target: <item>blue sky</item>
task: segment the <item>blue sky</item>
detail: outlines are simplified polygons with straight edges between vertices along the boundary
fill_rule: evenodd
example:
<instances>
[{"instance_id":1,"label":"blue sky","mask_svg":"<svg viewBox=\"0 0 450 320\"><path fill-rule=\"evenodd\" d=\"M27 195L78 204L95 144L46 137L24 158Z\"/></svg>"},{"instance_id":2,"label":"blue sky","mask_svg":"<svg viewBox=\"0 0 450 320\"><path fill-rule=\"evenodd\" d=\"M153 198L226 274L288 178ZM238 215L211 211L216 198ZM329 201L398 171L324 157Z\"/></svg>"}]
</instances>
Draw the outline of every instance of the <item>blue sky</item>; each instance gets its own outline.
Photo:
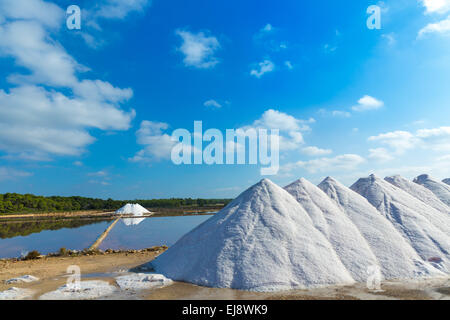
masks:
<instances>
[{"instance_id":1,"label":"blue sky","mask_svg":"<svg viewBox=\"0 0 450 320\"><path fill-rule=\"evenodd\" d=\"M345 5L337 1L234 1L114 0L86 1L0 0L0 191L54 195L78 195L119 199L185 197L233 197L262 178L258 165L174 165L170 160L170 135L175 128L193 130L194 120L202 120L204 128L231 129L262 124L270 129L282 122L281 133L287 138L281 146L280 172L269 178L282 185L303 176L315 183L330 175L349 185L359 177L374 173L382 176L400 174L409 178L427 172L441 179L450 177L450 0L345 1ZM66 8L74 3L81 8L81 31L66 28ZM381 9L381 30L366 28L367 7L377 4Z\"/></svg>"}]
</instances>

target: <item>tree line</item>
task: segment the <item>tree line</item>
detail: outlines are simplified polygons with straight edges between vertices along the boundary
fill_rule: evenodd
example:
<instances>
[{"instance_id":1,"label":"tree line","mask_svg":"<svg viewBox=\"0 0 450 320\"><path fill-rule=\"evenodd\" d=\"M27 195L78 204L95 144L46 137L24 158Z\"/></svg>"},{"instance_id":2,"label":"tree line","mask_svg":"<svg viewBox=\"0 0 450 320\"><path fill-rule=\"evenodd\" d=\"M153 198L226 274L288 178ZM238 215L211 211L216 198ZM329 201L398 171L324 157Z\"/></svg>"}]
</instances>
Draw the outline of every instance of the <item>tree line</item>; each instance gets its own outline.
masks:
<instances>
[{"instance_id":1,"label":"tree line","mask_svg":"<svg viewBox=\"0 0 450 320\"><path fill-rule=\"evenodd\" d=\"M227 204L231 199L202 199L182 198L160 199L136 200L126 200L100 199L75 196L70 197L52 196L48 197L29 194L6 193L0 195L0 214L13 213L27 213L50 212L82 211L87 210L116 210L128 203L138 203L144 207L149 208L168 208L191 207L202 207Z\"/></svg>"}]
</instances>

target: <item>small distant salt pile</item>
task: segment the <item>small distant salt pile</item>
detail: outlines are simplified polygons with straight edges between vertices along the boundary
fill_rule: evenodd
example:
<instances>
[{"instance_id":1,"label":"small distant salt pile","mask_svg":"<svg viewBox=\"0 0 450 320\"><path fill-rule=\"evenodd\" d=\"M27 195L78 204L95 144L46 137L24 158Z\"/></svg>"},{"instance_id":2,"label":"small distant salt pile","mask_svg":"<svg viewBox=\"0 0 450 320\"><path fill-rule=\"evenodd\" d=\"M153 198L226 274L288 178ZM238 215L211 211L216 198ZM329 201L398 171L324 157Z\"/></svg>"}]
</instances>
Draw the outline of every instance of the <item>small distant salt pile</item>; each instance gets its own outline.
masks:
<instances>
[{"instance_id":1,"label":"small distant salt pile","mask_svg":"<svg viewBox=\"0 0 450 320\"><path fill-rule=\"evenodd\" d=\"M265 179L244 192L218 213L184 236L175 244L149 264L156 271L171 279L188 282L209 287L222 287L254 291L269 291L353 283L354 281L342 263L329 242L314 226L309 216L295 199L286 190Z\"/></svg>"},{"instance_id":2,"label":"small distant salt pile","mask_svg":"<svg viewBox=\"0 0 450 320\"><path fill-rule=\"evenodd\" d=\"M450 185L450 178L446 178L448 179L444 179L442 182L446 184Z\"/></svg>"},{"instance_id":3,"label":"small distant salt pile","mask_svg":"<svg viewBox=\"0 0 450 320\"><path fill-rule=\"evenodd\" d=\"M330 177L328 177L320 183L318 187L326 193L348 216L356 226L369 244L373 252L378 259L384 279L411 279L419 277L442 275L429 264L423 261L405 238L397 230L392 223L377 211L364 197Z\"/></svg>"},{"instance_id":4,"label":"small distant salt pile","mask_svg":"<svg viewBox=\"0 0 450 320\"><path fill-rule=\"evenodd\" d=\"M129 204L129 203L124 206L116 211L115 213L118 214L130 214L137 217L138 216L144 216L142 215L147 214L152 213L140 205L138 204ZM140 223L145 220L145 218L126 218L122 219L123 223L128 226L141 224Z\"/></svg>"},{"instance_id":5,"label":"small distant salt pile","mask_svg":"<svg viewBox=\"0 0 450 320\"><path fill-rule=\"evenodd\" d=\"M418 184L423 186L431 191L444 203L448 206L450 206L450 186L442 182L440 182L434 179L428 175L424 174L425 175L421 175L414 179L414 182Z\"/></svg>"},{"instance_id":6,"label":"small distant salt pile","mask_svg":"<svg viewBox=\"0 0 450 320\"><path fill-rule=\"evenodd\" d=\"M320 189L307 180L302 178L284 188L294 197L310 216L316 228L324 234L330 242L344 265L356 281L362 282L366 281L368 268L372 266L379 266L379 263L366 240L362 235L358 229L344 212Z\"/></svg>"},{"instance_id":7,"label":"small distant salt pile","mask_svg":"<svg viewBox=\"0 0 450 320\"><path fill-rule=\"evenodd\" d=\"M445 204L431 191L423 186L406 179L398 175L394 176L386 177L385 180L415 197L430 206L441 212L445 212L450 213L450 208Z\"/></svg>"},{"instance_id":8,"label":"small distant salt pile","mask_svg":"<svg viewBox=\"0 0 450 320\"><path fill-rule=\"evenodd\" d=\"M448 273L450 270L450 241L449 222L445 214L438 211L393 185L373 175L369 177L360 179L350 188L363 196L389 220L402 234L425 261L433 262L433 265Z\"/></svg>"}]
</instances>

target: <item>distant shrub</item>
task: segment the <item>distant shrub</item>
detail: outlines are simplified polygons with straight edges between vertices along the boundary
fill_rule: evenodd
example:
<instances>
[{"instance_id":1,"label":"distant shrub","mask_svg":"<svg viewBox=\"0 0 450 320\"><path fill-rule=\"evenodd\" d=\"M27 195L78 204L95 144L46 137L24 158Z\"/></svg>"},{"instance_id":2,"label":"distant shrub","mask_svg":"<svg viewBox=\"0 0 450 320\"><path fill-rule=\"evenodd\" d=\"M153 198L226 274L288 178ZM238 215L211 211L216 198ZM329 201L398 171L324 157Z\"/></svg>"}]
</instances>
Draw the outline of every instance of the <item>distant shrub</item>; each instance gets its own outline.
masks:
<instances>
[{"instance_id":1,"label":"distant shrub","mask_svg":"<svg viewBox=\"0 0 450 320\"><path fill-rule=\"evenodd\" d=\"M66 256L68 253L67 249L63 247L62 246L59 250L58 254L60 255L58 256Z\"/></svg>"},{"instance_id":2,"label":"distant shrub","mask_svg":"<svg viewBox=\"0 0 450 320\"><path fill-rule=\"evenodd\" d=\"M41 254L36 250L35 250L28 252L28 253L24 258L24 260L31 260L39 258Z\"/></svg>"}]
</instances>

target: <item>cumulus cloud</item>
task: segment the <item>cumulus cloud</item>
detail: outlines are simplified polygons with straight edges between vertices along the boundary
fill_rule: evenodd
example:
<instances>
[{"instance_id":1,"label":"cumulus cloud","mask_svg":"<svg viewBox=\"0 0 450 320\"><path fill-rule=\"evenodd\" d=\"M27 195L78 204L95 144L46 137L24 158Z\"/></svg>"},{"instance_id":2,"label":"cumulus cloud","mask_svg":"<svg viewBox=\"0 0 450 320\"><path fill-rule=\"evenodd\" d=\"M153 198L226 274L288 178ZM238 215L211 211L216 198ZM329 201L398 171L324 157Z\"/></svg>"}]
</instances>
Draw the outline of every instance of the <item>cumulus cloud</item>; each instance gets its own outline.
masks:
<instances>
[{"instance_id":1,"label":"cumulus cloud","mask_svg":"<svg viewBox=\"0 0 450 320\"><path fill-rule=\"evenodd\" d=\"M280 151L288 151L297 149L304 144L303 132L311 130L309 124L316 122L313 118L306 120L298 119L290 115L270 108L269 110L265 111L261 117L255 121L254 121L252 125L243 127L242 129L246 130L250 128L259 129L279 129L279 142Z\"/></svg>"},{"instance_id":2,"label":"cumulus cloud","mask_svg":"<svg viewBox=\"0 0 450 320\"><path fill-rule=\"evenodd\" d=\"M137 152L135 156L129 159L131 162L141 162L158 161L168 159L170 159L171 151L176 142L172 141L171 136L166 133L164 133L169 127L168 123L148 121L146 120L141 122L140 129L136 133L138 144L146 146L138 152Z\"/></svg>"},{"instance_id":3,"label":"cumulus cloud","mask_svg":"<svg viewBox=\"0 0 450 320\"><path fill-rule=\"evenodd\" d=\"M390 147L395 154L403 154L405 151L418 148L430 150L438 152L443 152L450 151L450 127L437 127L439 128L425 129L421 129L413 133L406 131L395 131L381 134L369 137L368 140L374 142L378 142L387 146Z\"/></svg>"},{"instance_id":4,"label":"cumulus cloud","mask_svg":"<svg viewBox=\"0 0 450 320\"><path fill-rule=\"evenodd\" d=\"M220 44L216 37L209 35L209 36L202 32L194 33L184 30L176 30L176 34L181 37L182 43L178 50L183 53L185 66L206 69L212 68L218 64L219 60L215 56L216 51L220 48Z\"/></svg>"},{"instance_id":5,"label":"cumulus cloud","mask_svg":"<svg viewBox=\"0 0 450 320\"><path fill-rule=\"evenodd\" d=\"M264 61L259 63L258 66L258 68L252 69L250 72L250 74L258 78L260 78L265 74L271 72L275 69L275 66L273 62L269 60L264 60Z\"/></svg>"},{"instance_id":6,"label":"cumulus cloud","mask_svg":"<svg viewBox=\"0 0 450 320\"><path fill-rule=\"evenodd\" d=\"M422 38L427 34L449 34L450 32L450 16L447 17L447 18L436 23L431 23L426 26L420 30L418 34L418 38Z\"/></svg>"},{"instance_id":7,"label":"cumulus cloud","mask_svg":"<svg viewBox=\"0 0 450 320\"><path fill-rule=\"evenodd\" d=\"M311 118L307 120L298 119L290 115L273 109L269 109L262 114L262 116L249 125L236 128L237 135L245 135L249 129L265 129L269 131L268 136L274 133L268 130L279 129L279 150L282 152L297 150L304 144L303 132L311 130L309 124L316 122ZM140 128L136 134L138 144L146 146L138 152L129 160L133 162L149 162L162 160L170 158L172 147L179 142L171 140L171 135L166 133L169 127L167 123L148 121L143 121ZM247 150L245 145L241 145L237 142L231 142L228 146L233 149L238 153L243 153ZM191 148L192 153L203 151ZM187 142L185 140L186 148L190 147Z\"/></svg>"},{"instance_id":8,"label":"cumulus cloud","mask_svg":"<svg viewBox=\"0 0 450 320\"><path fill-rule=\"evenodd\" d=\"M381 101L375 98L368 95L364 95L361 99L358 100L358 104L352 107L352 110L355 111L359 112L378 109L384 106L384 102Z\"/></svg>"},{"instance_id":9,"label":"cumulus cloud","mask_svg":"<svg viewBox=\"0 0 450 320\"><path fill-rule=\"evenodd\" d=\"M450 0L419 0L426 9L426 13L428 14L433 13L445 13L449 11L450 11Z\"/></svg>"},{"instance_id":10,"label":"cumulus cloud","mask_svg":"<svg viewBox=\"0 0 450 320\"><path fill-rule=\"evenodd\" d=\"M215 100L212 99L207 101L204 104L205 107L210 107L218 109L222 108L222 105Z\"/></svg>"},{"instance_id":11,"label":"cumulus cloud","mask_svg":"<svg viewBox=\"0 0 450 320\"><path fill-rule=\"evenodd\" d=\"M366 161L364 158L356 154L344 154L329 158L325 157L311 160L307 161L300 161L293 163L289 163L281 167L280 170L281 174L288 174L297 169L301 168L312 174L323 172L327 172L348 171L354 170Z\"/></svg>"},{"instance_id":12,"label":"cumulus cloud","mask_svg":"<svg viewBox=\"0 0 450 320\"><path fill-rule=\"evenodd\" d=\"M322 156L331 154L333 151L330 149L322 149L315 146L310 146L306 147L301 150L303 154L307 155L308 156Z\"/></svg>"},{"instance_id":13,"label":"cumulus cloud","mask_svg":"<svg viewBox=\"0 0 450 320\"><path fill-rule=\"evenodd\" d=\"M0 149L12 156L35 160L48 160L50 155L78 155L83 152L86 146L95 141L88 129L113 130L128 130L135 111L126 112L121 109L121 104L132 98L133 90L117 88L107 82L100 80L79 79L78 74L88 69L80 64L53 38L62 24L61 20L64 16L63 10L53 4L39 0L18 0L11 4L9 0L0 0L0 6L12 5L0 13L0 56L13 58L18 67L17 71L6 79L17 86L0 90Z\"/></svg>"}]
</instances>

